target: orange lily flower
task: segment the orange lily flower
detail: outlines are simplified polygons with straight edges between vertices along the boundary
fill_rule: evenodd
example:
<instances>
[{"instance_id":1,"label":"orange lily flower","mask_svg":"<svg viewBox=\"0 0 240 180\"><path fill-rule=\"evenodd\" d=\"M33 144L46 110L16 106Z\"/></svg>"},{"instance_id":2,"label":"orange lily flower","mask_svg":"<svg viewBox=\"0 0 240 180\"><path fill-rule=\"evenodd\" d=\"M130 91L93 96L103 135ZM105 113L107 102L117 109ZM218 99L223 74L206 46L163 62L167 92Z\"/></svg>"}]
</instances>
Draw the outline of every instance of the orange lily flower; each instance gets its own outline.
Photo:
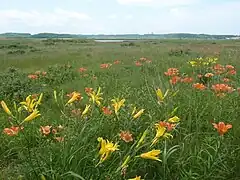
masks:
<instances>
[{"instance_id":1,"label":"orange lily flower","mask_svg":"<svg viewBox=\"0 0 240 180\"><path fill-rule=\"evenodd\" d=\"M232 125L230 124L226 124L223 122L219 122L218 124L214 123L212 123L215 129L216 128L217 129L219 134L221 135L219 136L223 136L228 130L229 129L233 128L232 127Z\"/></svg>"},{"instance_id":2,"label":"orange lily flower","mask_svg":"<svg viewBox=\"0 0 240 180\"><path fill-rule=\"evenodd\" d=\"M34 74L30 74L29 73L28 78L33 79L37 79L38 77L39 76Z\"/></svg>"},{"instance_id":3,"label":"orange lily flower","mask_svg":"<svg viewBox=\"0 0 240 180\"><path fill-rule=\"evenodd\" d=\"M204 76L208 78L213 77L215 75L212 73L206 73Z\"/></svg>"},{"instance_id":4,"label":"orange lily flower","mask_svg":"<svg viewBox=\"0 0 240 180\"><path fill-rule=\"evenodd\" d=\"M179 70L176 68L170 68L166 71L168 72L163 73L167 76L177 76L179 74Z\"/></svg>"},{"instance_id":5,"label":"orange lily flower","mask_svg":"<svg viewBox=\"0 0 240 180\"><path fill-rule=\"evenodd\" d=\"M212 85L212 89L217 93L222 93L226 92L230 93L234 91L234 88L233 88L226 84L214 84L216 85Z\"/></svg>"},{"instance_id":6,"label":"orange lily flower","mask_svg":"<svg viewBox=\"0 0 240 180\"><path fill-rule=\"evenodd\" d=\"M112 110L111 112L110 108L107 107L103 107L102 110L105 115L111 115L112 114Z\"/></svg>"},{"instance_id":7,"label":"orange lily flower","mask_svg":"<svg viewBox=\"0 0 240 180\"><path fill-rule=\"evenodd\" d=\"M231 75L236 75L236 70L233 69L233 70L228 71L228 74Z\"/></svg>"},{"instance_id":8,"label":"orange lily flower","mask_svg":"<svg viewBox=\"0 0 240 180\"><path fill-rule=\"evenodd\" d=\"M8 128L4 128L3 133L8 135L9 136L14 136L18 134L20 130L23 130L23 127L11 126L13 127Z\"/></svg>"},{"instance_id":9,"label":"orange lily flower","mask_svg":"<svg viewBox=\"0 0 240 180\"><path fill-rule=\"evenodd\" d=\"M221 74L225 72L225 67L219 64L217 64L213 67L213 71L214 70L216 74Z\"/></svg>"},{"instance_id":10,"label":"orange lily flower","mask_svg":"<svg viewBox=\"0 0 240 180\"><path fill-rule=\"evenodd\" d=\"M135 64L137 66L142 66L142 64L138 61L136 61Z\"/></svg>"},{"instance_id":11,"label":"orange lily flower","mask_svg":"<svg viewBox=\"0 0 240 180\"><path fill-rule=\"evenodd\" d=\"M146 61L147 59L148 58L142 57L141 56L140 61Z\"/></svg>"},{"instance_id":12,"label":"orange lily flower","mask_svg":"<svg viewBox=\"0 0 240 180\"><path fill-rule=\"evenodd\" d=\"M85 90L86 94L88 94L92 92L93 90L93 88L90 88L86 87Z\"/></svg>"},{"instance_id":13,"label":"orange lily flower","mask_svg":"<svg viewBox=\"0 0 240 180\"><path fill-rule=\"evenodd\" d=\"M121 131L120 136L122 140L128 143L129 142L133 141L132 134L128 131Z\"/></svg>"},{"instance_id":14,"label":"orange lily flower","mask_svg":"<svg viewBox=\"0 0 240 180\"><path fill-rule=\"evenodd\" d=\"M122 61L116 60L115 59L114 64L120 64L121 62Z\"/></svg>"},{"instance_id":15,"label":"orange lily flower","mask_svg":"<svg viewBox=\"0 0 240 180\"><path fill-rule=\"evenodd\" d=\"M171 81L170 79L170 83L174 85L182 79L178 76L172 76Z\"/></svg>"},{"instance_id":16,"label":"orange lily flower","mask_svg":"<svg viewBox=\"0 0 240 180\"><path fill-rule=\"evenodd\" d=\"M176 124L172 124L168 122L162 121L159 122L160 126L168 128L167 129L167 131L171 131L175 128Z\"/></svg>"},{"instance_id":17,"label":"orange lily flower","mask_svg":"<svg viewBox=\"0 0 240 180\"><path fill-rule=\"evenodd\" d=\"M40 130L43 135L46 136L50 134L51 132L51 130L52 126L40 126Z\"/></svg>"},{"instance_id":18,"label":"orange lily flower","mask_svg":"<svg viewBox=\"0 0 240 180\"><path fill-rule=\"evenodd\" d=\"M87 69L82 67L80 69L79 67L79 72L83 73L83 72L87 71Z\"/></svg>"},{"instance_id":19,"label":"orange lily flower","mask_svg":"<svg viewBox=\"0 0 240 180\"><path fill-rule=\"evenodd\" d=\"M108 63L106 64L101 64L100 67L102 69L106 69L110 67L112 65Z\"/></svg>"},{"instance_id":20,"label":"orange lily flower","mask_svg":"<svg viewBox=\"0 0 240 180\"><path fill-rule=\"evenodd\" d=\"M193 83L193 88L197 89L202 90L206 89L206 86L204 84L200 83L195 83L194 85Z\"/></svg>"},{"instance_id":21,"label":"orange lily flower","mask_svg":"<svg viewBox=\"0 0 240 180\"><path fill-rule=\"evenodd\" d=\"M230 70L234 69L235 67L231 65L226 65L225 67Z\"/></svg>"},{"instance_id":22,"label":"orange lily flower","mask_svg":"<svg viewBox=\"0 0 240 180\"><path fill-rule=\"evenodd\" d=\"M193 82L193 78L191 77L186 77L182 79L181 78L181 82L186 83L192 83Z\"/></svg>"}]
</instances>

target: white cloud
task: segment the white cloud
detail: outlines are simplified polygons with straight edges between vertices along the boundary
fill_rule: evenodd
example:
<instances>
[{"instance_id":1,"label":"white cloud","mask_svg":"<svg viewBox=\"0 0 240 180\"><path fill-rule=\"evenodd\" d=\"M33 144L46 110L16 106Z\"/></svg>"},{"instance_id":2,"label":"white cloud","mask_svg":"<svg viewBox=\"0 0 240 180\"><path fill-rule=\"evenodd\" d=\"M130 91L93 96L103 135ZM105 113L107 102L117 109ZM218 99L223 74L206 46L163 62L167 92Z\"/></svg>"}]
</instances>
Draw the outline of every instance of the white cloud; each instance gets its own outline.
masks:
<instances>
[{"instance_id":1,"label":"white cloud","mask_svg":"<svg viewBox=\"0 0 240 180\"><path fill-rule=\"evenodd\" d=\"M197 3L200 0L117 0L118 3L124 5L131 5L148 6L152 6L165 7L174 6L189 5Z\"/></svg>"},{"instance_id":2,"label":"white cloud","mask_svg":"<svg viewBox=\"0 0 240 180\"><path fill-rule=\"evenodd\" d=\"M110 33L112 34L121 33L160 33L184 32L199 33L226 34L239 33L240 26L238 22L240 18L240 1L228 1L216 3L210 3L200 0L144 0L117 0L122 2L124 5L119 5L115 8L117 9L111 8L97 10L88 5L89 9L85 8L85 11L92 15L91 17L87 14L77 11L71 11L63 9L56 9L47 12L43 10L34 11L34 10L23 11L18 9L0 10L0 33L5 32L29 32L31 33L46 32L89 34ZM125 5L142 5L150 7L143 10L141 7L128 7L126 8Z\"/></svg>"},{"instance_id":3,"label":"white cloud","mask_svg":"<svg viewBox=\"0 0 240 180\"><path fill-rule=\"evenodd\" d=\"M117 17L117 15L116 14L112 14L107 17L107 18L112 19L116 19Z\"/></svg>"},{"instance_id":4,"label":"white cloud","mask_svg":"<svg viewBox=\"0 0 240 180\"><path fill-rule=\"evenodd\" d=\"M148 4L153 2L155 0L117 0L118 3L123 4Z\"/></svg>"},{"instance_id":5,"label":"white cloud","mask_svg":"<svg viewBox=\"0 0 240 180\"><path fill-rule=\"evenodd\" d=\"M162 26L167 27L170 31L175 32L187 32L198 33L221 34L225 34L240 33L239 28L240 28L239 24L236 23L240 17L240 2L225 2L220 4L211 4L209 5L205 4L201 4L201 6L187 7L177 7L169 9L169 12L163 15L162 19L166 19L162 24ZM158 27L162 27L159 24Z\"/></svg>"},{"instance_id":6,"label":"white cloud","mask_svg":"<svg viewBox=\"0 0 240 180\"><path fill-rule=\"evenodd\" d=\"M90 16L84 13L77 12L73 11L69 11L58 8L50 12L29 11L13 10L0 10L0 28L2 24L3 25L7 25L10 26L14 24L15 23L23 24L29 26L39 27L46 26L63 26L68 24L66 23L77 23L88 20L91 20Z\"/></svg>"},{"instance_id":7,"label":"white cloud","mask_svg":"<svg viewBox=\"0 0 240 180\"><path fill-rule=\"evenodd\" d=\"M128 20L133 19L133 15L129 14L127 15L125 15L125 19L127 19Z\"/></svg>"}]
</instances>

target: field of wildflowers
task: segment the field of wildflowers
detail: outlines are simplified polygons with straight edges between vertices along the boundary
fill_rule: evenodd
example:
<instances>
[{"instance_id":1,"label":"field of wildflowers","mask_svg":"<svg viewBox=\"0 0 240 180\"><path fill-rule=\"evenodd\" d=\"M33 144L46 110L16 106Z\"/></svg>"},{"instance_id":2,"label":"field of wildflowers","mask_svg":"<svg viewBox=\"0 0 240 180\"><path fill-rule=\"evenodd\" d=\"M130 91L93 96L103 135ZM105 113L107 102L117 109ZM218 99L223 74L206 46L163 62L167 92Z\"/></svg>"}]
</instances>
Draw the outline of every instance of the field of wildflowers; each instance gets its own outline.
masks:
<instances>
[{"instance_id":1,"label":"field of wildflowers","mask_svg":"<svg viewBox=\"0 0 240 180\"><path fill-rule=\"evenodd\" d=\"M7 69L0 74L2 84L0 95L1 104L0 117L1 123L0 128L1 132L0 139L1 143L0 152L0 179L44 179L117 180L192 180L214 180L227 179L236 180L240 179L240 77L238 73L240 65L239 59L240 54L224 48L217 53L209 51L197 51L193 47L193 53L172 55L172 48L171 55L159 50L163 46L155 43L133 47L111 47L116 45L100 45L92 43L81 45L85 48L92 48L83 60L65 62L60 59L58 65L45 66L29 68L29 63L23 68L20 62L8 62ZM62 46L56 44L50 51L57 51L55 46ZM71 52L71 58L79 56ZM201 44L200 49L206 46L206 44ZM212 51L219 46L213 45ZM12 64L18 65L12 68ZM191 42L195 44L200 42ZM115 54L114 58L111 53Z\"/></svg>"}]
</instances>

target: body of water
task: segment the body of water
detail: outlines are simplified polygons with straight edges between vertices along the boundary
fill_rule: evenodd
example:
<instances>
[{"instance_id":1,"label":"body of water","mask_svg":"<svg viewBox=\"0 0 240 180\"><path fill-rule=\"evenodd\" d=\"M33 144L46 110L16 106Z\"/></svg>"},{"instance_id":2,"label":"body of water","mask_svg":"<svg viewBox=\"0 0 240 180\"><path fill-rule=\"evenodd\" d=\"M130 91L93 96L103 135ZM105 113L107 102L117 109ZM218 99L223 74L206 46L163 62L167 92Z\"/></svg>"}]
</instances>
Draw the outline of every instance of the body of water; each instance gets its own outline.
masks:
<instances>
[{"instance_id":1,"label":"body of water","mask_svg":"<svg viewBox=\"0 0 240 180\"><path fill-rule=\"evenodd\" d=\"M105 39L107 40L95 40L95 42L104 42L102 43L107 42L128 42L132 40L119 40L115 39L117 40Z\"/></svg>"}]
</instances>

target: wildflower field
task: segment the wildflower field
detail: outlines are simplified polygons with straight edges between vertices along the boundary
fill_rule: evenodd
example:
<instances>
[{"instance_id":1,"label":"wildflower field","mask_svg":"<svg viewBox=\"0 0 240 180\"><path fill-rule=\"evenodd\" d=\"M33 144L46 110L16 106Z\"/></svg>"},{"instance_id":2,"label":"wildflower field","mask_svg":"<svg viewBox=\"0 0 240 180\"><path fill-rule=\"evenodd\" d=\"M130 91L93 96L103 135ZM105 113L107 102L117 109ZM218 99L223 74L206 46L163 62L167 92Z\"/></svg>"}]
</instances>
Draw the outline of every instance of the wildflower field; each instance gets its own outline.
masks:
<instances>
[{"instance_id":1,"label":"wildflower field","mask_svg":"<svg viewBox=\"0 0 240 180\"><path fill-rule=\"evenodd\" d=\"M63 179L98 180L214 180L240 180L240 41L155 40L115 43L97 43L93 41L73 39L63 40L7 39L1 39L0 44L0 79L1 83L0 90L0 122L0 179L59 180Z\"/></svg>"}]
</instances>

